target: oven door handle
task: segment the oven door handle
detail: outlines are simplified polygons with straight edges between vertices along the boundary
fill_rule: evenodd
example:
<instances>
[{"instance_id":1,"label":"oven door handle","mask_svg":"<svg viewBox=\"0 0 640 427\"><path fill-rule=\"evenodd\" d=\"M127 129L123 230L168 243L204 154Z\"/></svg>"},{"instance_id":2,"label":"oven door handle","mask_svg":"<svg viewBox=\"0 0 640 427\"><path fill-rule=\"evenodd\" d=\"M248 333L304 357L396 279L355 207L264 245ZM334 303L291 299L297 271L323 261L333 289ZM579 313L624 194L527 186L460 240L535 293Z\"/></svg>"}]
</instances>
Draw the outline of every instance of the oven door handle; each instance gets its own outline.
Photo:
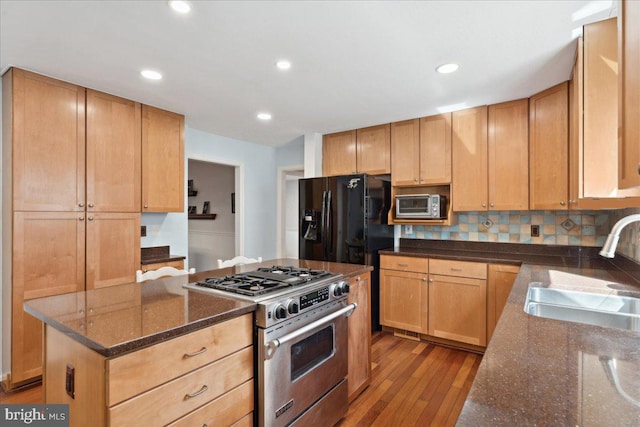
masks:
<instances>
[{"instance_id":1,"label":"oven door handle","mask_svg":"<svg viewBox=\"0 0 640 427\"><path fill-rule=\"evenodd\" d=\"M357 303L352 303L345 307L341 308L341 309L311 323L295 331L280 338L271 341L265 345L265 360L271 360L279 346L306 333L329 321L339 317L345 313L348 318L357 307Z\"/></svg>"}]
</instances>

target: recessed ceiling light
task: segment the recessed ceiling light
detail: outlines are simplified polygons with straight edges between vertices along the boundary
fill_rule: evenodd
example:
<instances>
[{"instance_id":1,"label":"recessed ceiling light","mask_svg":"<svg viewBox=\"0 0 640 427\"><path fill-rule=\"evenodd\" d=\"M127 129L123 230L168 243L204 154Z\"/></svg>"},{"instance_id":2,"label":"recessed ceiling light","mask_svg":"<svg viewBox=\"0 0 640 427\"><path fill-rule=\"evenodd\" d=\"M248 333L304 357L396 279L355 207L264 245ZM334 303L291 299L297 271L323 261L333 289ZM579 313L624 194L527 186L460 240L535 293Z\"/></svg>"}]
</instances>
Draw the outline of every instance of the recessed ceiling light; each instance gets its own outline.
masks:
<instances>
[{"instance_id":1,"label":"recessed ceiling light","mask_svg":"<svg viewBox=\"0 0 640 427\"><path fill-rule=\"evenodd\" d=\"M287 60L280 60L276 62L276 66L281 70L287 70L291 68L291 62Z\"/></svg>"},{"instance_id":2,"label":"recessed ceiling light","mask_svg":"<svg viewBox=\"0 0 640 427\"><path fill-rule=\"evenodd\" d=\"M162 74L158 72L153 70L145 69L146 70L142 70L140 74L144 77L151 80L158 80L162 79Z\"/></svg>"},{"instance_id":3,"label":"recessed ceiling light","mask_svg":"<svg viewBox=\"0 0 640 427\"><path fill-rule=\"evenodd\" d=\"M175 1L170 1L168 2L171 8L175 11L179 13L185 14L191 11L191 6L185 1L177 0L173 0Z\"/></svg>"},{"instance_id":4,"label":"recessed ceiling light","mask_svg":"<svg viewBox=\"0 0 640 427\"><path fill-rule=\"evenodd\" d=\"M459 65L454 63L447 63L449 64L444 64L437 67L436 71L443 74L446 74L454 72L459 69Z\"/></svg>"},{"instance_id":5,"label":"recessed ceiling light","mask_svg":"<svg viewBox=\"0 0 640 427\"><path fill-rule=\"evenodd\" d=\"M267 121L271 120L272 117L270 113L263 112L257 114L257 118L263 121Z\"/></svg>"}]
</instances>

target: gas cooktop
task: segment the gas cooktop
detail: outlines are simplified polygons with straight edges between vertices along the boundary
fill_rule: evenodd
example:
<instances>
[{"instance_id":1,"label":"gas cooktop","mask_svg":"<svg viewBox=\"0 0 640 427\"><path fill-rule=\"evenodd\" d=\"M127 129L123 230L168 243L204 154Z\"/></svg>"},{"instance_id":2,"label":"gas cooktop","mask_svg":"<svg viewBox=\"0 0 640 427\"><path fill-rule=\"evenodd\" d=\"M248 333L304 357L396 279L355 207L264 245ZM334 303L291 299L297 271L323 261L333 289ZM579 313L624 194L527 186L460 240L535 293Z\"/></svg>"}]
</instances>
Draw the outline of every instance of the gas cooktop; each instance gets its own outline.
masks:
<instances>
[{"instance_id":1,"label":"gas cooktop","mask_svg":"<svg viewBox=\"0 0 640 427\"><path fill-rule=\"evenodd\" d=\"M274 266L270 267L261 267L254 271L221 277L211 277L195 283L196 287L205 288L232 293L241 296L249 297L254 300L271 294L294 290L304 286L317 284L326 280L330 280L338 276L326 271L309 269L290 266Z\"/></svg>"}]
</instances>

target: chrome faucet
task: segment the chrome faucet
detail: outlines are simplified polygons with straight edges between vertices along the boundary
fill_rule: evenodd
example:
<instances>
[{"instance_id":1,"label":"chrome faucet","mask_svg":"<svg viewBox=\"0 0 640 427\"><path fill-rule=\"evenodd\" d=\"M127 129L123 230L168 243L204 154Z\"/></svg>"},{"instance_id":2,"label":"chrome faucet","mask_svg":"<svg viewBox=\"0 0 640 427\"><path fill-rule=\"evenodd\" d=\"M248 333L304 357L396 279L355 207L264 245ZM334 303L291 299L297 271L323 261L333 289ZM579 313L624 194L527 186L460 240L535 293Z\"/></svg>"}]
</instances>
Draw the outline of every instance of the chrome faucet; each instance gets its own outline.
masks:
<instances>
[{"instance_id":1,"label":"chrome faucet","mask_svg":"<svg viewBox=\"0 0 640 427\"><path fill-rule=\"evenodd\" d=\"M599 253L602 257L613 258L615 255L615 250L617 246L619 239L621 230L627 225L631 223L640 221L640 214L633 214L622 218L614 225L602 249Z\"/></svg>"}]
</instances>

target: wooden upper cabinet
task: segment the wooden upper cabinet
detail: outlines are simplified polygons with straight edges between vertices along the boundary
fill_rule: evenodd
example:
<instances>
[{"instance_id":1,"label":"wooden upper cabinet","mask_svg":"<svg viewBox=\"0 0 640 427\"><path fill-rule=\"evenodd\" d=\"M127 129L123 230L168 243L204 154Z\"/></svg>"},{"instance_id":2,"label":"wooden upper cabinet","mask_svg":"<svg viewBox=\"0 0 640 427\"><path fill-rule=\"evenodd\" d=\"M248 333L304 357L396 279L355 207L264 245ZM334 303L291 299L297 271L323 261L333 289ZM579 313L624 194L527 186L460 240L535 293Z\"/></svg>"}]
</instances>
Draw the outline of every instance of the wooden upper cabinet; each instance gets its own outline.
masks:
<instances>
[{"instance_id":1,"label":"wooden upper cabinet","mask_svg":"<svg viewBox=\"0 0 640 427\"><path fill-rule=\"evenodd\" d=\"M534 210L543 209L557 210L567 209L568 189L568 83L564 82L531 97L529 114L530 122L530 209Z\"/></svg>"},{"instance_id":2,"label":"wooden upper cabinet","mask_svg":"<svg viewBox=\"0 0 640 427\"><path fill-rule=\"evenodd\" d=\"M9 126L12 140L13 209L19 211L84 211L85 193L85 89L81 87L12 67L3 77L3 90L4 104L10 106L11 112L6 115L12 121Z\"/></svg>"},{"instance_id":3,"label":"wooden upper cabinet","mask_svg":"<svg viewBox=\"0 0 640 427\"><path fill-rule=\"evenodd\" d=\"M568 87L569 95L569 199L568 201L570 209L580 209L580 205L579 200L581 192L582 178L582 164L580 158L582 153L583 133L583 117L582 113L583 101L583 36L578 39L576 54L572 72Z\"/></svg>"},{"instance_id":4,"label":"wooden upper cabinet","mask_svg":"<svg viewBox=\"0 0 640 427\"><path fill-rule=\"evenodd\" d=\"M391 123L391 165L392 185L396 186L409 185L419 185L420 161L420 119L414 119L399 122Z\"/></svg>"},{"instance_id":5,"label":"wooden upper cabinet","mask_svg":"<svg viewBox=\"0 0 640 427\"><path fill-rule=\"evenodd\" d=\"M529 202L528 146L529 142L528 119L528 98L489 106L488 113L488 178L489 210L528 210Z\"/></svg>"},{"instance_id":6,"label":"wooden upper cabinet","mask_svg":"<svg viewBox=\"0 0 640 427\"><path fill-rule=\"evenodd\" d=\"M453 112L452 117L452 202L454 211L471 211L486 210L488 205L487 138L487 106L482 106Z\"/></svg>"},{"instance_id":7,"label":"wooden upper cabinet","mask_svg":"<svg viewBox=\"0 0 640 427\"><path fill-rule=\"evenodd\" d=\"M419 136L420 140L419 149L420 153L419 174L419 180L420 184L444 184L451 183L452 135L451 118L451 113L442 114L426 117L420 119L420 129Z\"/></svg>"},{"instance_id":8,"label":"wooden upper cabinet","mask_svg":"<svg viewBox=\"0 0 640 427\"><path fill-rule=\"evenodd\" d=\"M142 109L142 212L184 212L184 116L149 106L143 104Z\"/></svg>"},{"instance_id":9,"label":"wooden upper cabinet","mask_svg":"<svg viewBox=\"0 0 640 427\"><path fill-rule=\"evenodd\" d=\"M89 213L87 217L86 244L86 289L92 289L134 282L136 281L135 274L140 265L140 213Z\"/></svg>"},{"instance_id":10,"label":"wooden upper cabinet","mask_svg":"<svg viewBox=\"0 0 640 427\"><path fill-rule=\"evenodd\" d=\"M391 173L390 149L390 124L385 124L356 130L357 172L371 174L387 174Z\"/></svg>"},{"instance_id":11,"label":"wooden upper cabinet","mask_svg":"<svg viewBox=\"0 0 640 427\"><path fill-rule=\"evenodd\" d=\"M640 186L640 24L640 1L622 0L619 6L619 23L618 27L619 35L619 108L619 130L618 137L619 155L618 184L619 188L627 188Z\"/></svg>"},{"instance_id":12,"label":"wooden upper cabinet","mask_svg":"<svg viewBox=\"0 0 640 427\"><path fill-rule=\"evenodd\" d=\"M352 174L357 172L356 157L356 130L324 135L322 148L323 154L322 163L323 161L323 176L347 175Z\"/></svg>"},{"instance_id":13,"label":"wooden upper cabinet","mask_svg":"<svg viewBox=\"0 0 640 427\"><path fill-rule=\"evenodd\" d=\"M87 210L101 212L140 212L141 184L141 105L135 102L87 89L87 144L86 148L87 164Z\"/></svg>"}]
</instances>

